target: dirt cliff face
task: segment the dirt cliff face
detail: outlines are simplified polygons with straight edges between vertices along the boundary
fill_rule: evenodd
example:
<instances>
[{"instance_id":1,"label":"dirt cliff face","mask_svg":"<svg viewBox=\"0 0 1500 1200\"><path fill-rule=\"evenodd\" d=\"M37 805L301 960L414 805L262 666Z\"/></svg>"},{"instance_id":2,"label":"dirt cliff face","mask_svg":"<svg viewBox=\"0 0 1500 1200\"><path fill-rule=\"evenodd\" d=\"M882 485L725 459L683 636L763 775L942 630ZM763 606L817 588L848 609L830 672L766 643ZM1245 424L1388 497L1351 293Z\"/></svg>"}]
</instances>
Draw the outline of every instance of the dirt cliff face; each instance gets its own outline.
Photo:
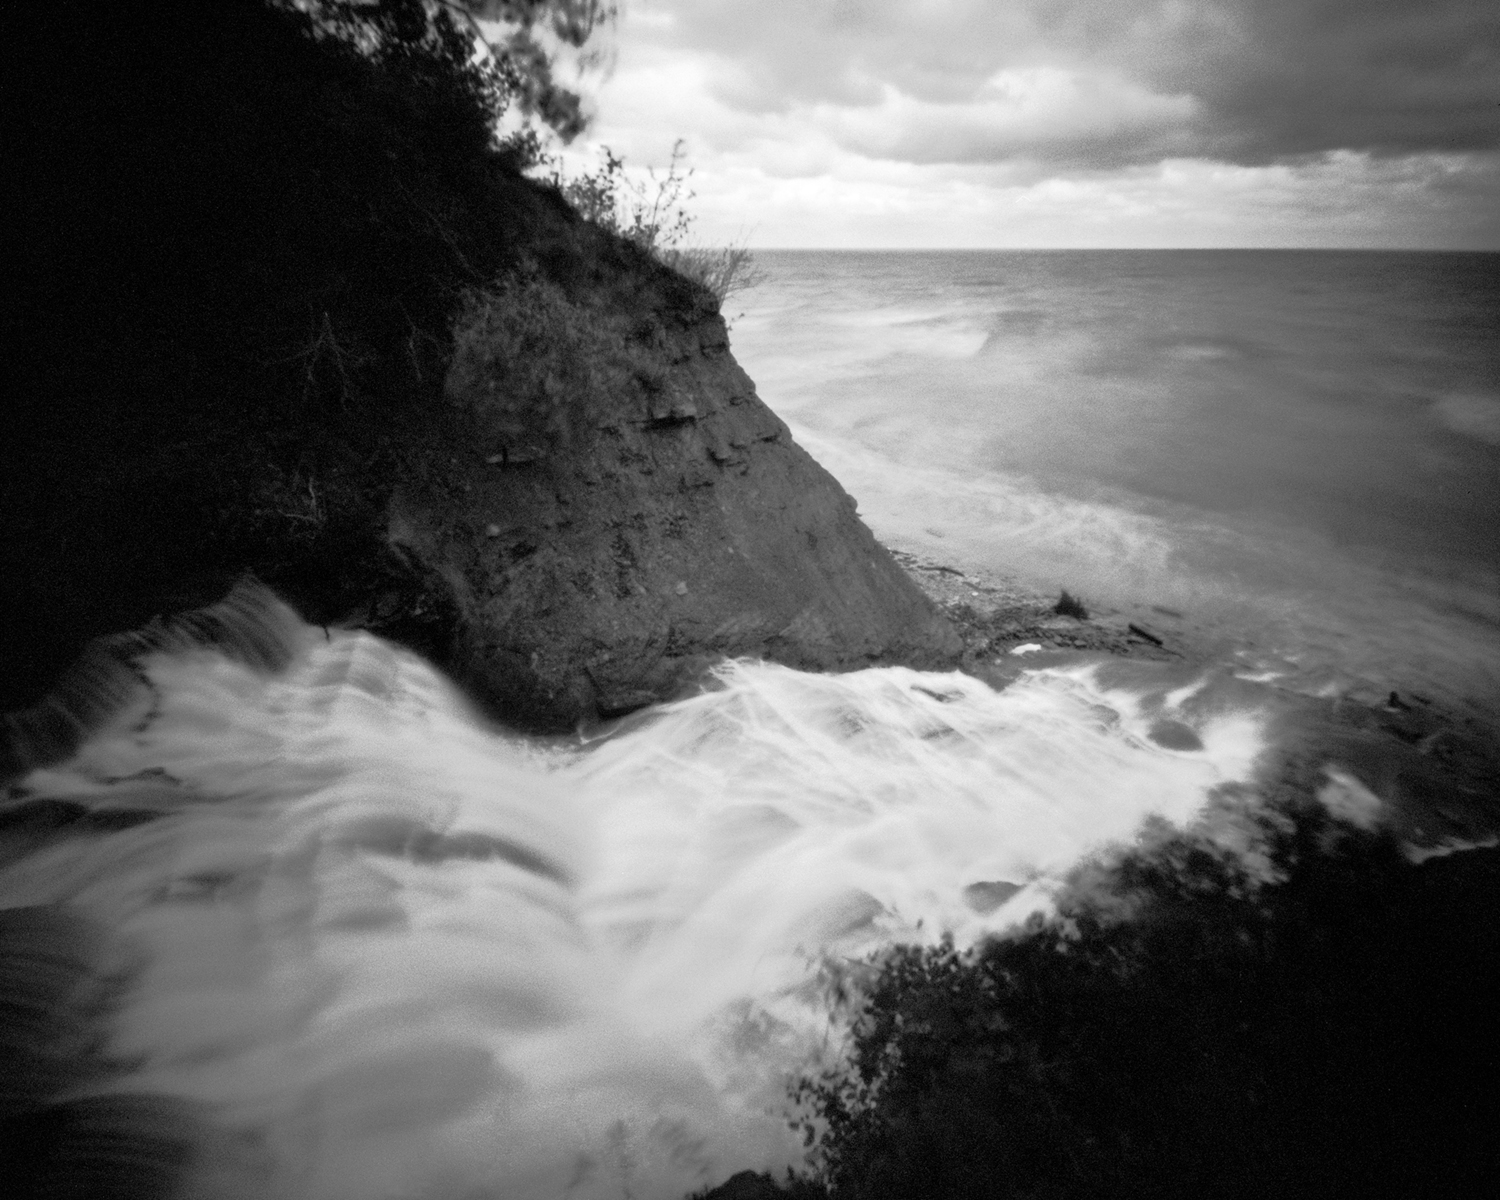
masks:
<instances>
[{"instance_id":1,"label":"dirt cliff face","mask_svg":"<svg viewBox=\"0 0 1500 1200\"><path fill-rule=\"evenodd\" d=\"M524 151L492 144L494 112L451 44L368 55L320 32L298 5L165 0L151 5L96 5L86 29L26 6L0 7L5 42L21 48L0 116L12 176L29 181L5 197L7 287L0 290L0 393L8 402L0 445L0 713L38 704L89 642L217 602L248 572L315 622L365 625L434 658L511 720L555 728L671 694L718 654L763 654L812 667L939 659L957 643L855 520L848 498L794 446L730 358L711 295L575 213L557 189L523 174Z\"/></svg>"},{"instance_id":2,"label":"dirt cliff face","mask_svg":"<svg viewBox=\"0 0 1500 1200\"><path fill-rule=\"evenodd\" d=\"M723 656L751 655L807 669L857 668L877 662L936 666L951 663L962 648L955 632L857 518L855 501L794 440L732 357L723 320L708 306L673 309L649 286L632 294L577 302L571 321L554 317L552 343L526 367L545 392L587 355L591 378L573 382L551 439L526 438L512 415L530 401L518 392L516 364L491 350L505 311L476 322L459 344L447 388L453 419L448 460L421 485L400 487L389 501L388 544L450 605L455 625L450 667L500 712L552 727L618 714L677 694ZM550 301L534 292L510 298L533 312Z\"/></svg>"},{"instance_id":3,"label":"dirt cliff face","mask_svg":"<svg viewBox=\"0 0 1500 1200\"><path fill-rule=\"evenodd\" d=\"M713 296L621 241L583 222L535 184L510 181L515 261L457 306L450 339L408 337L318 404L301 391L268 400L238 360L164 396L150 425L113 418L110 404L80 404L76 420L43 437L36 465L3 479L13 531L0 554L0 606L18 615L0 639L0 711L35 705L89 641L216 602L247 573L267 583L312 622L367 627L427 655L459 680L496 716L528 729L564 730L683 693L723 656L758 656L805 669L849 669L877 663L955 666L962 648L956 633L858 520L853 499L796 444L735 362ZM358 364L325 337L334 375ZM304 364L310 393L321 357Z\"/></svg>"}]
</instances>

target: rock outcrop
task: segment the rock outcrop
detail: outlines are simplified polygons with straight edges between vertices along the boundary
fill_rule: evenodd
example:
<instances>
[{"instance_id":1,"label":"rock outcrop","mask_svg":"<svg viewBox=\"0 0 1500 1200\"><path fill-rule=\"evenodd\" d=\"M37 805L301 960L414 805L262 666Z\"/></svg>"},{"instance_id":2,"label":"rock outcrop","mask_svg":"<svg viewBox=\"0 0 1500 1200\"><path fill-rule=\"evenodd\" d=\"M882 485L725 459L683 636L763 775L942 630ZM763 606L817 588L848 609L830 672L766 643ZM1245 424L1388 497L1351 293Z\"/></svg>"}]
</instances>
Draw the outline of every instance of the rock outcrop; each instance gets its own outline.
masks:
<instances>
[{"instance_id":1,"label":"rock outcrop","mask_svg":"<svg viewBox=\"0 0 1500 1200\"><path fill-rule=\"evenodd\" d=\"M456 624L451 669L500 711L534 724L564 726L596 716L611 716L672 696L722 656L752 655L810 669L854 668L881 661L932 666L950 663L962 649L957 634L858 519L855 502L792 438L731 355L723 320L707 307L674 318L647 291L588 310L589 334L556 342L544 354L564 359L586 353L593 369L592 397L567 396L572 428L549 448L518 442L504 419L514 400L514 370L461 339L447 388L459 437L437 483L396 489L389 506L388 545L440 593Z\"/></svg>"},{"instance_id":2,"label":"rock outcrop","mask_svg":"<svg viewBox=\"0 0 1500 1200\"><path fill-rule=\"evenodd\" d=\"M873 542L839 487L794 445L731 358L712 294L575 213L556 188L526 177L524 145L494 143L494 99L454 41L404 41L401 54L367 53L379 40L328 37L300 6L247 0L164 0L148 5L91 5L85 27L33 6L2 10L0 29L17 51L0 125L20 187L5 196L7 287L0 290L0 390L8 404L0 446L0 712L26 710L43 698L90 641L216 603L248 572L316 622L362 624L436 659L498 714L532 727L564 728L673 694L720 654L756 654L811 668L940 661L960 648L945 621Z\"/></svg>"},{"instance_id":3,"label":"rock outcrop","mask_svg":"<svg viewBox=\"0 0 1500 1200\"><path fill-rule=\"evenodd\" d=\"M709 293L576 219L565 225L569 254L551 276L523 271L479 293L457 325L443 389L377 416L335 414L307 432L229 421L162 446L111 445L86 429L75 480L60 476L31 491L34 536L10 547L30 568L7 576L19 621L6 637L7 709L33 704L88 640L216 602L246 572L262 579L314 622L365 626L435 659L497 717L529 730L562 730L679 695L724 656L759 656L804 669L851 669L878 663L952 667L963 650L956 631L857 518L855 502L792 438L731 355L724 324Z\"/></svg>"}]
</instances>

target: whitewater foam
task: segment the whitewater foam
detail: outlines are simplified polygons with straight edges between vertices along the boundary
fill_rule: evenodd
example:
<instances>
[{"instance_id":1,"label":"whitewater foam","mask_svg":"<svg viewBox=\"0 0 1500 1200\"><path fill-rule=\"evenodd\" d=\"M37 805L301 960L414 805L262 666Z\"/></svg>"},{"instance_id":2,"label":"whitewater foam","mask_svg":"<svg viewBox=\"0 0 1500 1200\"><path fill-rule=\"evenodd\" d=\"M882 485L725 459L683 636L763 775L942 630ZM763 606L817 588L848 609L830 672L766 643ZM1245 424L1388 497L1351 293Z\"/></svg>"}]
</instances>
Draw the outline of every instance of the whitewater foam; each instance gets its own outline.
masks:
<instances>
[{"instance_id":1,"label":"whitewater foam","mask_svg":"<svg viewBox=\"0 0 1500 1200\"><path fill-rule=\"evenodd\" d=\"M401 1195L679 1196L743 1168L780 1168L803 1151L784 1120L788 1076L837 1054L839 967L895 940L973 940L1039 909L1080 854L1133 833L1147 813L1185 822L1217 785L1247 776L1261 741L1254 714L1183 709L1203 748L1167 750L1149 736L1159 710L1080 667L1031 671L1000 692L968 676L885 669L819 677L759 663L726 663L708 691L586 740L541 745L490 727L422 660L365 634L302 629L293 663L274 674L203 647L151 652L137 663L147 684L69 759L30 773L6 807L70 804L94 820L31 842L7 842L0 907L65 906L108 933L107 968L131 980L107 1026L109 1056L122 1067L73 1094L167 1098L193 1114L196 1188L218 1195L370 1198Z\"/></svg>"}]
</instances>

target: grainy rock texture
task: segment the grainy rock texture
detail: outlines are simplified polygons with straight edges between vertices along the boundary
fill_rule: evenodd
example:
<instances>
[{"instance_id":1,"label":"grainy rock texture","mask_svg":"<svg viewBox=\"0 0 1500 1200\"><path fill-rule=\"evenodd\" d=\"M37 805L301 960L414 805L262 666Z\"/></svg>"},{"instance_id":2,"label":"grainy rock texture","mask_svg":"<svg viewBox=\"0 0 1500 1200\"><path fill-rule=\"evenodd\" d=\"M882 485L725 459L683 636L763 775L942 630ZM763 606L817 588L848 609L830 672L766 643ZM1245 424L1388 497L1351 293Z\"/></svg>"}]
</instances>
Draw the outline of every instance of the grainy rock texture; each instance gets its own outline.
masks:
<instances>
[{"instance_id":1,"label":"grainy rock texture","mask_svg":"<svg viewBox=\"0 0 1500 1200\"><path fill-rule=\"evenodd\" d=\"M731 355L723 321L712 312L676 321L638 307L595 311L577 350L592 357L594 398L575 396L567 434L548 446L518 445L506 428L507 375L487 376L482 345L459 350L447 388L458 426L467 429L437 484L397 491L390 503L389 542L424 575L442 580L456 615L459 642L453 665L471 686L499 709L547 726L618 714L673 695L721 656L756 655L805 669L851 668L882 662L950 666L962 649L955 631L859 521L853 499L794 441ZM548 352L568 356L566 343Z\"/></svg>"},{"instance_id":2,"label":"grainy rock texture","mask_svg":"<svg viewBox=\"0 0 1500 1200\"><path fill-rule=\"evenodd\" d=\"M854 500L794 442L731 356L724 324L709 293L606 236L559 215L569 253L547 278L523 269L481 292L457 322L441 389L373 414L336 414L312 429L229 419L139 447L86 430L77 467L32 490L32 507L46 517L13 547L29 569L8 575L21 625L6 635L6 709L32 705L88 640L217 601L247 571L267 583L312 621L364 626L425 653L459 679L492 714L528 729L563 730L680 694L722 656L756 655L805 669L848 669L879 663L953 667L963 650L957 632L857 518Z\"/></svg>"},{"instance_id":3,"label":"grainy rock texture","mask_svg":"<svg viewBox=\"0 0 1500 1200\"><path fill-rule=\"evenodd\" d=\"M531 727L563 728L672 694L717 654L758 654L817 668L957 658L956 635L869 537L836 484L793 445L730 357L714 294L578 215L556 188L524 175L525 150L494 142L495 99L456 40L421 36L410 22L383 35L332 37L300 5L246 0L155 0L148 4L0 6L0 43L15 50L0 122L10 176L28 183L0 195L6 287L0 290L0 392L8 403L0 446L0 713L40 703L89 642L217 602L248 572L316 622L361 624L422 651L464 680L493 711Z\"/></svg>"},{"instance_id":4,"label":"grainy rock texture","mask_svg":"<svg viewBox=\"0 0 1500 1200\"><path fill-rule=\"evenodd\" d=\"M1188 640L1174 630L1170 641L1127 615L1113 611L1096 610L1081 617L1059 614L1058 600L982 571L969 572L901 550L891 551L897 562L954 626L964 644L963 665L966 670L981 668L985 662L1028 643L1058 651L1099 651L1124 657L1175 660L1195 656ZM1155 609L1152 617L1170 615L1171 610ZM1199 647L1196 657L1208 657Z\"/></svg>"}]
</instances>

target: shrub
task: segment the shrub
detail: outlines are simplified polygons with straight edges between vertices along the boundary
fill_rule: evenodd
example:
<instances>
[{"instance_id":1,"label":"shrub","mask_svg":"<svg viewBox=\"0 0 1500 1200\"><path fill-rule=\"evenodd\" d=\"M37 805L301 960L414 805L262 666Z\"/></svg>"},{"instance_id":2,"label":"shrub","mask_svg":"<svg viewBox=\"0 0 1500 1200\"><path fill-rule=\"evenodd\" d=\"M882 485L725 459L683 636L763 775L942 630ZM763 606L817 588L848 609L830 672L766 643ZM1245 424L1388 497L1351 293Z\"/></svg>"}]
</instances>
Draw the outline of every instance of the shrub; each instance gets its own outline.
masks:
<instances>
[{"instance_id":1,"label":"shrub","mask_svg":"<svg viewBox=\"0 0 1500 1200\"><path fill-rule=\"evenodd\" d=\"M821 1135L813 1178L840 1200L937 1197L1305 1196L1450 1193L1470 1189L1495 1168L1493 1067L1500 1039L1491 961L1500 944L1492 914L1500 891L1500 854L1484 850L1412 866L1392 837L1336 826L1318 805L1262 829L1272 870L1251 872L1204 836L1156 833L1156 843L1084 872L1060 899L1058 916L974 949L899 947L882 956L853 1031L848 1066L801 1084L805 1130Z\"/></svg>"},{"instance_id":2,"label":"shrub","mask_svg":"<svg viewBox=\"0 0 1500 1200\"><path fill-rule=\"evenodd\" d=\"M729 296L764 281L764 274L754 263L752 253L742 244L713 247L688 244L694 218L683 208L694 196L688 185L694 169L686 166L683 140L676 141L665 172L648 169L645 181L630 178L622 159L604 146L602 166L592 172L564 178L557 160L549 160L552 181L581 217L635 244L667 266L710 291L721 306Z\"/></svg>"},{"instance_id":3,"label":"shrub","mask_svg":"<svg viewBox=\"0 0 1500 1200\"><path fill-rule=\"evenodd\" d=\"M624 390L639 390L650 378L640 350L629 341L623 317L571 299L561 286L524 270L487 288L471 290L453 323L453 355L444 387L450 401L467 406L504 461L515 463L530 460L572 443Z\"/></svg>"},{"instance_id":4,"label":"shrub","mask_svg":"<svg viewBox=\"0 0 1500 1200\"><path fill-rule=\"evenodd\" d=\"M658 255L665 264L710 291L721 307L730 296L765 281L765 272L754 263L751 252L743 244L721 247L693 247L669 250Z\"/></svg>"}]
</instances>

